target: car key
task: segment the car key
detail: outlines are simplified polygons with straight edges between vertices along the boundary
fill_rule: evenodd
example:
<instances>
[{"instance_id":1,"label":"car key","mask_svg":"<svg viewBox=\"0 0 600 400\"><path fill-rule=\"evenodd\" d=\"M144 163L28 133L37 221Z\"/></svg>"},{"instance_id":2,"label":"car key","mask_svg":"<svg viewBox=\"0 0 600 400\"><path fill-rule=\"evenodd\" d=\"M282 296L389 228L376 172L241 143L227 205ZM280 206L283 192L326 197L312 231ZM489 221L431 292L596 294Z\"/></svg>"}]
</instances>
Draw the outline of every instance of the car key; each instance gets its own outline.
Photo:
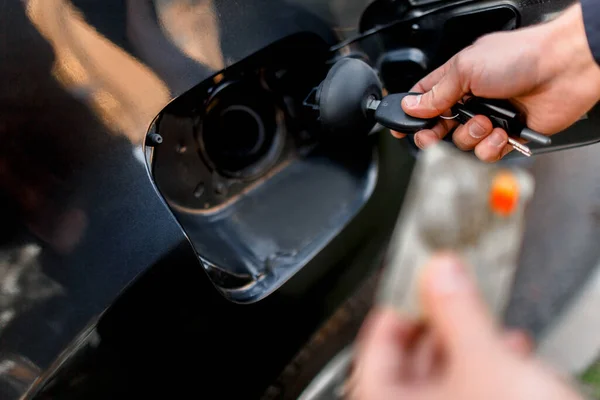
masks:
<instances>
[{"instance_id":1,"label":"car key","mask_svg":"<svg viewBox=\"0 0 600 400\"><path fill-rule=\"evenodd\" d=\"M408 95L418 95L422 93L394 93L384 97L382 85L374 69L362 60L348 57L337 61L329 71L326 78L316 87L312 89L302 104L319 112L318 119L325 131L331 134L369 134L376 122L388 128L407 134L414 134L421 130L431 128L442 118L455 119L464 124L472 117L479 114L486 115L495 127L503 128L509 136L508 142L514 148L528 157L532 154L528 146L515 139L520 138L546 146L551 143L551 139L528 128L524 123L525 119L509 102L471 97L453 107L455 116L449 117L442 116L429 119L416 118L406 114L401 107L401 100Z\"/></svg>"},{"instance_id":2,"label":"car key","mask_svg":"<svg viewBox=\"0 0 600 400\"><path fill-rule=\"evenodd\" d=\"M413 117L405 113L401 106L402 99L408 95L415 95L419 93L399 93L386 96L381 100L377 100L373 98L367 100L367 110L374 110L374 117L377 122L390 129L407 134L414 134L421 130L431 128L437 123L438 118L425 119Z\"/></svg>"},{"instance_id":3,"label":"car key","mask_svg":"<svg viewBox=\"0 0 600 400\"><path fill-rule=\"evenodd\" d=\"M527 146L521 143L510 137L508 137L508 144L510 144L515 150L524 155L529 158L532 154L531 149Z\"/></svg>"},{"instance_id":4,"label":"car key","mask_svg":"<svg viewBox=\"0 0 600 400\"><path fill-rule=\"evenodd\" d=\"M551 144L551 139L526 127L520 114L509 106L508 102L504 103L496 100L489 100L472 97L453 107L454 116L441 118L455 119L463 125L470 119L479 114L487 116L491 121L494 127L499 127L505 130L509 136L508 143L516 150L528 157L532 155L530 148L516 140L513 136L525 139L546 146ZM408 134L413 134L423 129L429 129L437 123L439 117L428 119L423 119L410 116L404 112L401 106L402 99L408 95L416 95L420 93L397 93L385 97L381 100L368 98L366 108L374 112L374 119L382 125L396 131Z\"/></svg>"}]
</instances>

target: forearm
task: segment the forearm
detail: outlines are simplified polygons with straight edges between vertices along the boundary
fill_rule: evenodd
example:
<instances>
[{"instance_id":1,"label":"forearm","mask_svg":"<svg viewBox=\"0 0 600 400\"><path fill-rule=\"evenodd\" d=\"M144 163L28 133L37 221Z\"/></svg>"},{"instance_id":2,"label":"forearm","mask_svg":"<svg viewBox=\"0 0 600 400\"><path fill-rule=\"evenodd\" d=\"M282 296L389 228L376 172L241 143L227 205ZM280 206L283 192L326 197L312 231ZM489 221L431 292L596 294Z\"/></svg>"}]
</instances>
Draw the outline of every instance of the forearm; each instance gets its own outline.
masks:
<instances>
[{"instance_id":1,"label":"forearm","mask_svg":"<svg viewBox=\"0 0 600 400\"><path fill-rule=\"evenodd\" d=\"M597 43L591 44L588 38L588 28L585 24L586 16L581 4L577 3L569 8L558 18L537 28L541 30L540 35L542 41L539 58L541 60L542 74L550 77L557 82L561 77L570 82L564 82L581 91L583 97L586 91L590 91L600 96L600 68L595 59L592 46L597 46L600 52L600 20L592 23L599 28L592 27L589 29L598 29L597 36L591 38ZM582 0L586 2L590 2L595 9L594 13L599 14L600 0Z\"/></svg>"}]
</instances>

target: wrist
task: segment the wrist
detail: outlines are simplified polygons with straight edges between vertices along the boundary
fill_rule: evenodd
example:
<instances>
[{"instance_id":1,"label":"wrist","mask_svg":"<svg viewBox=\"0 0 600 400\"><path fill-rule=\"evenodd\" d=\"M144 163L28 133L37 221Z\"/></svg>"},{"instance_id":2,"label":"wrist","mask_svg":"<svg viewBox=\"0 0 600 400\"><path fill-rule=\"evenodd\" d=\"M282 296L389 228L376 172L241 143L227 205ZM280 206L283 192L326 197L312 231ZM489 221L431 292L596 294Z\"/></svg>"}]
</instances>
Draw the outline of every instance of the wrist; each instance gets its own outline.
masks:
<instances>
[{"instance_id":1,"label":"wrist","mask_svg":"<svg viewBox=\"0 0 600 400\"><path fill-rule=\"evenodd\" d=\"M600 98L600 69L592 53L585 28L581 5L577 3L566 10L558 18L539 27L543 31L539 36L542 42L539 48L541 52L540 57L543 62L544 68L550 76L558 76L567 74L583 82L590 87L595 87Z\"/></svg>"}]
</instances>

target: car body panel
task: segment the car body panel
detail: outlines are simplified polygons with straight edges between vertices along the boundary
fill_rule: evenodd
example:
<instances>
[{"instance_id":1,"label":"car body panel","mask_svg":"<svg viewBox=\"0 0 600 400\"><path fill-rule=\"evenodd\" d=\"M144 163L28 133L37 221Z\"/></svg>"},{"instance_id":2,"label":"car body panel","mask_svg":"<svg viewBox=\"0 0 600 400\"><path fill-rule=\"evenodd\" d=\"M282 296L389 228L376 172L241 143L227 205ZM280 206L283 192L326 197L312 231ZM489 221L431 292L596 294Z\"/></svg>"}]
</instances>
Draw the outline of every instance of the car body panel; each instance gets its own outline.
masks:
<instances>
[{"instance_id":1,"label":"car body panel","mask_svg":"<svg viewBox=\"0 0 600 400\"><path fill-rule=\"evenodd\" d=\"M19 398L39 384L71 354L111 303L138 277L187 240L184 233L151 182L143 150L147 132L157 114L175 98L217 72L294 33L311 31L332 44L356 34L362 13L371 2L367 0L304 0L282 1L242 0L103 0L5 0L0 9L0 193L2 236L0 243L0 398L8 400ZM523 25L539 22L565 7L569 1L518 1ZM205 282L200 286L207 290L211 286Z\"/></svg>"}]
</instances>

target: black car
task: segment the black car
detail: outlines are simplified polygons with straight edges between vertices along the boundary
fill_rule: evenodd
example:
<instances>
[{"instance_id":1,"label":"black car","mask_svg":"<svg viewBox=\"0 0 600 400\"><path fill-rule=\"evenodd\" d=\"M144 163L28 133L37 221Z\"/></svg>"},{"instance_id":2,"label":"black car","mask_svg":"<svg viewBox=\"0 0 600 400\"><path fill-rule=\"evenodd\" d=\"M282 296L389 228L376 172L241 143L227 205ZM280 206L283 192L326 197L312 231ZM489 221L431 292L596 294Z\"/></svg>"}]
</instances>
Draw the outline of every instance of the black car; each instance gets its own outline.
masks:
<instances>
[{"instance_id":1,"label":"black car","mask_svg":"<svg viewBox=\"0 0 600 400\"><path fill-rule=\"evenodd\" d=\"M406 92L415 82L485 33L514 29L549 19L572 2L555 0L5 0L0 11L0 399L143 398L312 399L339 397L352 341L369 308L383 257L418 151L410 139L398 140L376 125L370 135L325 130L310 98L335 62L343 58L358 58L374 68L388 93ZM557 229L564 233L563 246L598 232L598 207L582 197L541 204L531 212L519 277L506 320L539 335L587 276L600 252L593 248L566 255L557 248ZM505 162L528 163L539 172L542 192L589 190L582 180L594 170L596 146L535 157L533 163L513 154ZM535 154L599 142L597 113L593 110L588 117L554 138L552 148L533 148ZM550 273L566 263L578 264L558 286ZM536 286L553 285L540 301ZM550 156L566 161L554 168L546 160ZM574 180L568 171L584 171Z\"/></svg>"}]
</instances>

